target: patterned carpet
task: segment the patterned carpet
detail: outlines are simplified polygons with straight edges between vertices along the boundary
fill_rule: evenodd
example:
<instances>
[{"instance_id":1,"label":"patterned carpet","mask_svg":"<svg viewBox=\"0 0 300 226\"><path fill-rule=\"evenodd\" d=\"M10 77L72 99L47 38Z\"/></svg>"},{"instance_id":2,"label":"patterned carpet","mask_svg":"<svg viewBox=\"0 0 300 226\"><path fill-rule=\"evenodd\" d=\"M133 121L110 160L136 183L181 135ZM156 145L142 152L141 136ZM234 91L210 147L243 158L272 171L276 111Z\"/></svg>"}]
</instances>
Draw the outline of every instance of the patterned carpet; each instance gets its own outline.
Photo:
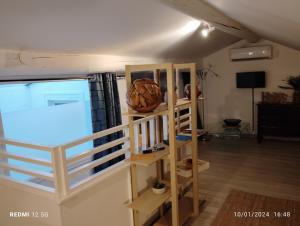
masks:
<instances>
[{"instance_id":1,"label":"patterned carpet","mask_svg":"<svg viewBox=\"0 0 300 226\"><path fill-rule=\"evenodd\" d=\"M245 192L237 190L232 190L229 194L220 210L212 224L212 226L300 226L300 202L295 201L291 200L281 199L250 193Z\"/></svg>"}]
</instances>

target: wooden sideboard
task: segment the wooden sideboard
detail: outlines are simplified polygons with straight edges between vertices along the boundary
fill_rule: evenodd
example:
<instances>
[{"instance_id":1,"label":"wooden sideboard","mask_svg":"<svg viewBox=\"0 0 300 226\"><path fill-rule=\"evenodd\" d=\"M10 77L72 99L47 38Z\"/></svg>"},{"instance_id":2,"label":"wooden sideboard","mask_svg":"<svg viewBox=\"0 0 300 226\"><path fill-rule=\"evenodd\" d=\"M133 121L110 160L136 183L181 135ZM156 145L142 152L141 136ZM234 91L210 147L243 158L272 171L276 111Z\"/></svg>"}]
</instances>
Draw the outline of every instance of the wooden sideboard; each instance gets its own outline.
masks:
<instances>
[{"instance_id":1,"label":"wooden sideboard","mask_svg":"<svg viewBox=\"0 0 300 226\"><path fill-rule=\"evenodd\" d=\"M258 142L262 141L264 136L292 137L300 137L300 105L290 103L288 104L278 104L260 103L256 106L258 106L258 113L257 138Z\"/></svg>"}]
</instances>

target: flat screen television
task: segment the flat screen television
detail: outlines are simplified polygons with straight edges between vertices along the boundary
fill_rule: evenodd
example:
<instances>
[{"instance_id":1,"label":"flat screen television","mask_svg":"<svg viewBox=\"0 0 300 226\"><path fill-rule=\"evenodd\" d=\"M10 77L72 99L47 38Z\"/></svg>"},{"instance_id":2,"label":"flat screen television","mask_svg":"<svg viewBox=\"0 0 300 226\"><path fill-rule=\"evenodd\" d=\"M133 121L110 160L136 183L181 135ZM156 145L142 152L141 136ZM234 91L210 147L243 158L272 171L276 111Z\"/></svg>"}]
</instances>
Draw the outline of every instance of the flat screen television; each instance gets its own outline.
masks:
<instances>
[{"instance_id":1,"label":"flat screen television","mask_svg":"<svg viewBox=\"0 0 300 226\"><path fill-rule=\"evenodd\" d=\"M254 72L240 72L236 74L236 87L239 88L264 88L265 86L265 71L258 71Z\"/></svg>"}]
</instances>

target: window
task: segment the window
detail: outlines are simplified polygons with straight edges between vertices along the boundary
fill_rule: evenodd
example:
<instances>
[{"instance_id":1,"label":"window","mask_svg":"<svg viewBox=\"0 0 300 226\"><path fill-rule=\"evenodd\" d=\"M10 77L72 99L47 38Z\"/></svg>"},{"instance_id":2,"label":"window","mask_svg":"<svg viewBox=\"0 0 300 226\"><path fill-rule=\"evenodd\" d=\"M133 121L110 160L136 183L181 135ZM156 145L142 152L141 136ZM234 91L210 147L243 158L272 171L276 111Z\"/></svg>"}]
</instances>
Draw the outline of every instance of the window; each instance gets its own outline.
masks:
<instances>
[{"instance_id":1,"label":"window","mask_svg":"<svg viewBox=\"0 0 300 226\"><path fill-rule=\"evenodd\" d=\"M23 141L29 143L51 146L60 145L85 136L92 134L92 125L90 99L89 85L87 80L73 80L75 81L38 82L18 84L4 84L0 85L0 114L1 114L4 137L10 139ZM6 145L7 152L16 153L22 155L32 155L39 158L50 159L49 153L44 153L33 150L17 148L14 146ZM15 160L9 159L9 163L15 165L37 170L49 171L48 167L39 166ZM88 142L80 146L69 150L67 153L67 157L77 154L93 147L93 142ZM30 177L13 172L11 176L19 180L30 180Z\"/></svg>"}]
</instances>

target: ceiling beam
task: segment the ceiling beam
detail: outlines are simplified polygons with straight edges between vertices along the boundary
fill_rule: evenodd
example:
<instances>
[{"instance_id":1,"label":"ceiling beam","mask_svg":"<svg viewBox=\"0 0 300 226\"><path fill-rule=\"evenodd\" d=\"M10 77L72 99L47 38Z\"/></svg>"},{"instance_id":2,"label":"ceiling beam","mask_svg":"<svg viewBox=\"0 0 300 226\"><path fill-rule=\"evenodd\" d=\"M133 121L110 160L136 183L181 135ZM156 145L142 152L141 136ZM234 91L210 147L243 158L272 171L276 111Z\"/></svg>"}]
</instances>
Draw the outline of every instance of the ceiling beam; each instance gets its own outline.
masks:
<instances>
[{"instance_id":1,"label":"ceiling beam","mask_svg":"<svg viewBox=\"0 0 300 226\"><path fill-rule=\"evenodd\" d=\"M259 36L236 21L227 16L223 13L209 4L201 0L159 0L163 3L173 8L199 20L203 20L209 23L217 29L222 31L249 41L250 42L256 42L259 40Z\"/></svg>"}]
</instances>

